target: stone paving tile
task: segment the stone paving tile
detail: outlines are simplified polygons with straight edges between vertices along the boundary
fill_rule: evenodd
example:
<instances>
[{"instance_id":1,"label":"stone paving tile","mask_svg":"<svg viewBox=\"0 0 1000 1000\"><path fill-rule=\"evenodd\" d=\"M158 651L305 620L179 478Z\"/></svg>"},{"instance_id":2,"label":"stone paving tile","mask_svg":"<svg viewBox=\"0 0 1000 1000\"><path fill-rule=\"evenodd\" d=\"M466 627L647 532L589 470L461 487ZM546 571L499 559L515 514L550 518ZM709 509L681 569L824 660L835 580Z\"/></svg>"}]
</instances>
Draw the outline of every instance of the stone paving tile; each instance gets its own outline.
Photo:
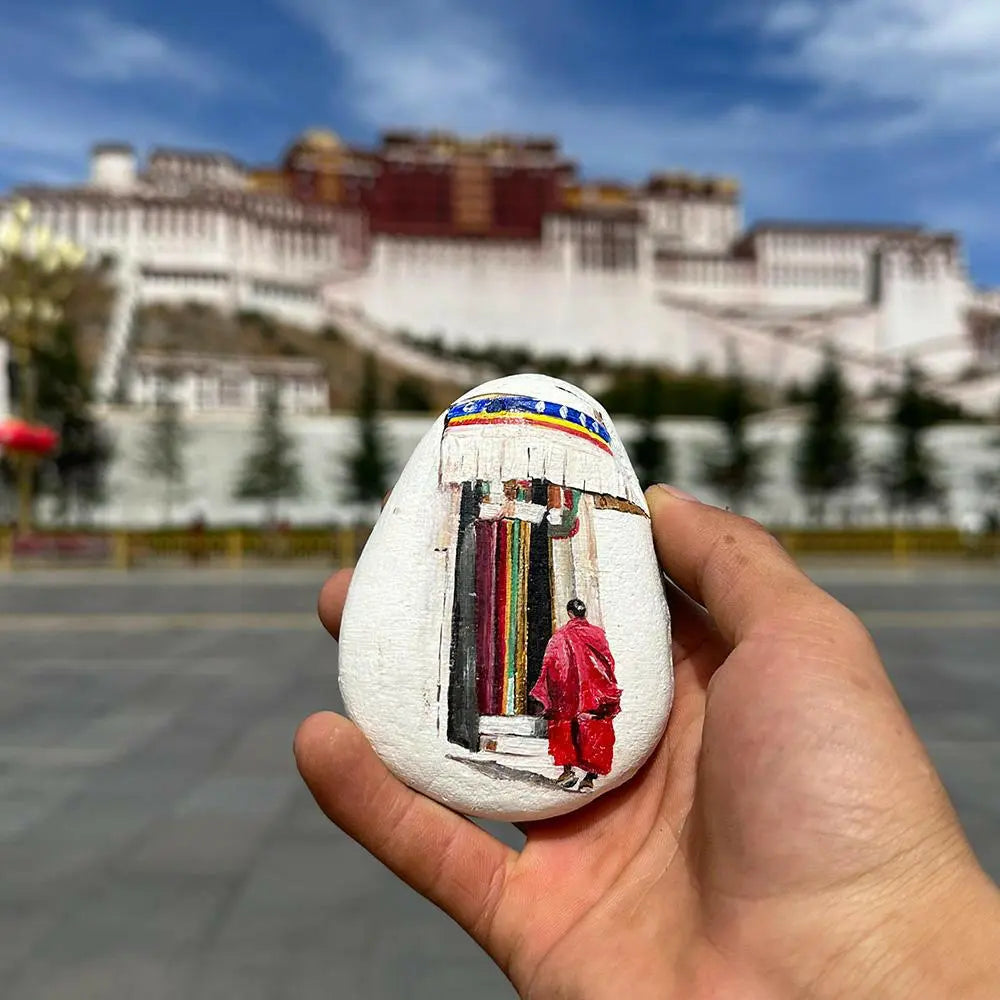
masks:
<instances>
[{"instance_id":1,"label":"stone paving tile","mask_svg":"<svg viewBox=\"0 0 1000 1000\"><path fill-rule=\"evenodd\" d=\"M350 1000L510 998L513 990L487 958L440 912L411 892L325 819L298 780L290 749L295 726L309 711L338 706L334 644L317 625L314 631L39 634L6 633L0 680L0 995L6 1000L305 1000L316 997ZM1000 877L1000 675L995 665L996 630L875 628L891 674L946 783L979 857L994 877ZM310 579L256 586L175 574L168 578L136 577L139 583L89 598L95 608L125 613L173 608L313 611L316 588ZM835 590L848 604L891 609L1000 607L1000 581L980 575L965 589L960 574L946 584L868 585L862 577L839 577ZM81 609L78 590L39 579L6 584L6 606L62 614ZM515 846L523 837L507 825L483 824Z\"/></svg>"},{"instance_id":2,"label":"stone paving tile","mask_svg":"<svg viewBox=\"0 0 1000 1000\"><path fill-rule=\"evenodd\" d=\"M34 948L35 959L11 979L11 998L83 997L165 997L182 985L178 979L233 891L231 882L216 876L182 880L157 876L138 877L132 874L111 880L92 892L79 895L67 908L62 918Z\"/></svg>"}]
</instances>

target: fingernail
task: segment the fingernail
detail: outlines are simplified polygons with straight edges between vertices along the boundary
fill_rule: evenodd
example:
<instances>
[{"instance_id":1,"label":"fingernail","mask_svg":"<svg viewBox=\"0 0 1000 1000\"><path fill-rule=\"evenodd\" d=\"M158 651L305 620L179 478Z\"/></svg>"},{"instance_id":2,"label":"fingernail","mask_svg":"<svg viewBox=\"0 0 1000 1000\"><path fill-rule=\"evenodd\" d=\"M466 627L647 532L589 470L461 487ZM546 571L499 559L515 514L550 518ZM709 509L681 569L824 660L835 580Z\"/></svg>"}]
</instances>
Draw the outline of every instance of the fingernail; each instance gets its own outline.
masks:
<instances>
[{"instance_id":1,"label":"fingernail","mask_svg":"<svg viewBox=\"0 0 1000 1000\"><path fill-rule=\"evenodd\" d=\"M698 498L689 493L667 484L657 484L657 488L663 490L675 499L699 503Z\"/></svg>"}]
</instances>

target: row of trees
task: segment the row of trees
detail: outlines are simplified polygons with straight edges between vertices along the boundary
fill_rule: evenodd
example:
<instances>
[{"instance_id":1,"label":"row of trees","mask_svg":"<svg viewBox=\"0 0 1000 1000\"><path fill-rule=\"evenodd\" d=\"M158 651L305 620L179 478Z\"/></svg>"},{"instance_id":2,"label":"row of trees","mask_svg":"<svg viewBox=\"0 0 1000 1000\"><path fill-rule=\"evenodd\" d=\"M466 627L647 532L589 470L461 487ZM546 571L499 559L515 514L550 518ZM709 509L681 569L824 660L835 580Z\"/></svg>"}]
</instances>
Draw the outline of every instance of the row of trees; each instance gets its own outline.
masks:
<instances>
[{"instance_id":1,"label":"row of trees","mask_svg":"<svg viewBox=\"0 0 1000 1000\"><path fill-rule=\"evenodd\" d=\"M830 349L814 381L797 396L807 413L795 456L795 479L807 502L811 521L823 523L831 500L857 484L864 472L870 472L891 514L940 504L945 492L926 442L926 432L947 415L948 407L923 388L921 374L910 365L893 402L890 420L894 443L889 455L865 469L851 421L852 399L835 353ZM716 415L724 441L701 458L701 479L737 511L753 497L764 483L768 444L751 442L748 432L749 420L758 410L750 385L734 361L721 394ZM671 443L660 435L658 422L662 415L655 407L659 389L655 374L650 373L638 392L634 409L639 422L639 433L629 448L638 475L644 486L672 478Z\"/></svg>"},{"instance_id":2,"label":"row of trees","mask_svg":"<svg viewBox=\"0 0 1000 1000\"><path fill-rule=\"evenodd\" d=\"M830 503L869 474L879 489L891 514L939 504L945 492L926 442L926 431L942 419L942 403L923 389L918 370L909 368L892 405L893 448L887 456L865 467L852 424L852 399L835 354L831 350L812 384L799 393L807 413L794 459L796 481L807 501L810 518L817 523L825 522ZM770 447L750 438L750 419L761 410L753 386L734 363L720 390L715 415L723 440L700 456L700 480L738 511L754 498L765 481ZM260 501L273 519L280 501L301 496L304 482L294 440L285 430L277 397L272 395L261 412L252 445L245 457L232 494L238 499ZM335 478L346 485L345 498L367 505L379 501L390 487L393 459L379 416L379 383L374 358L367 358L357 400L355 443L338 467ZM627 446L642 485L672 479L672 445L661 433L663 382L651 369L635 380L629 409L635 415L639 429ZM143 472L164 484L164 505L167 516L185 479L184 435L175 406L162 405L150 427L143 446Z\"/></svg>"},{"instance_id":3,"label":"row of trees","mask_svg":"<svg viewBox=\"0 0 1000 1000\"><path fill-rule=\"evenodd\" d=\"M909 369L892 405L893 449L883 460L865 465L852 426L852 400L835 355L830 351L814 381L796 395L807 414L795 456L795 475L814 522L823 523L832 501L867 476L878 487L890 512L904 512L939 503L945 491L926 444L926 431L946 416L946 408L923 388L917 369ZM54 499L58 517L70 522L85 519L91 507L106 500L106 474L113 455L111 441L92 413L88 383L70 323L57 326L49 344L37 355L39 416L61 433L59 451L37 470L37 491ZM750 420L761 408L754 387L735 364L718 388L714 416L720 427L722 442L701 456L699 473L702 484L713 489L738 510L753 498L764 482L769 446L750 439ZM277 395L268 397L232 491L235 498L262 503L273 520L281 502L302 496L305 479L294 438L285 427ZM351 450L336 463L337 493L359 503L375 503L387 492L394 463L380 419L379 381L374 358L367 358L357 398L355 440ZM628 446L642 484L672 479L672 446L661 430L665 403L674 384L652 369L630 375L627 411L635 415L639 430ZM166 521L186 491L188 437L175 404L162 400L140 442L138 464L144 476L160 484ZM7 461L0 461L0 474L10 487L13 472Z\"/></svg>"},{"instance_id":4,"label":"row of trees","mask_svg":"<svg viewBox=\"0 0 1000 1000\"><path fill-rule=\"evenodd\" d=\"M295 440L285 426L277 391L272 391L266 398L260 413L251 444L244 458L233 488L234 499L262 502L268 521L276 522L281 501L298 499L304 492L303 469ZM373 503L382 499L390 485L392 458L379 420L378 379L374 358L367 357L357 403L357 439L336 478L347 482L347 499L360 503ZM186 449L190 439L181 421L177 404L165 397L158 403L153 418L141 441L139 466L144 475L162 486L163 520L171 521L173 507L184 494L187 477Z\"/></svg>"}]
</instances>

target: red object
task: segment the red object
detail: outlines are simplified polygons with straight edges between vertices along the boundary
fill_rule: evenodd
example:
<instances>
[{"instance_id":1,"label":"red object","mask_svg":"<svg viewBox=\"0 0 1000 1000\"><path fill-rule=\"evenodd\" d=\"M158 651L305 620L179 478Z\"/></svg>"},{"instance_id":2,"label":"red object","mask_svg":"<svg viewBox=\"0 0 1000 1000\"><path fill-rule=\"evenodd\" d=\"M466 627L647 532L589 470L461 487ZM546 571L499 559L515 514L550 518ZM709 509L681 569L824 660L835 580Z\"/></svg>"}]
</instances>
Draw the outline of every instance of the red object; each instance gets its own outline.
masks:
<instances>
[{"instance_id":1,"label":"red object","mask_svg":"<svg viewBox=\"0 0 1000 1000\"><path fill-rule=\"evenodd\" d=\"M51 453L59 444L59 435L50 428L42 425L30 425L21 419L9 419L0 423L0 446L10 452L33 454L43 456Z\"/></svg>"},{"instance_id":2,"label":"red object","mask_svg":"<svg viewBox=\"0 0 1000 1000\"><path fill-rule=\"evenodd\" d=\"M593 774L608 774L611 770L614 742L613 718L619 713L621 692L616 682L613 658L603 629L590 623L584 618L573 618L551 636L545 651L541 673L530 695L542 704L549 723L549 752L557 766L577 766Z\"/></svg>"}]
</instances>

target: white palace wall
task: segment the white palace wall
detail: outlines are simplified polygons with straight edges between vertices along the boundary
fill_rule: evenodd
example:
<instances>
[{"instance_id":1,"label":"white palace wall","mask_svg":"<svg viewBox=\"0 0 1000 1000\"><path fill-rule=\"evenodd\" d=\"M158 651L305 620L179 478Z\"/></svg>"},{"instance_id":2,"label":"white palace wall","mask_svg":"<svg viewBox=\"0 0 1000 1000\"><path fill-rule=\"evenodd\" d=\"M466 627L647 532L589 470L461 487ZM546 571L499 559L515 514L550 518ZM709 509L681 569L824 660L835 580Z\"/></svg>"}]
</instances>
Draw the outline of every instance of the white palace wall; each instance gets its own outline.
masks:
<instances>
[{"instance_id":1,"label":"white palace wall","mask_svg":"<svg viewBox=\"0 0 1000 1000\"><path fill-rule=\"evenodd\" d=\"M365 273L337 289L337 298L356 303L377 323L391 330L405 330L424 337L440 335L446 344L526 348L538 354L563 354L578 360L595 354L620 360L666 360L683 366L695 357L694 343L689 342L688 319L658 305L650 274L639 269L610 271L583 269L570 263L562 248L540 249L515 247L485 250L426 241L409 253L394 240L376 240L372 263Z\"/></svg>"},{"instance_id":2,"label":"white palace wall","mask_svg":"<svg viewBox=\"0 0 1000 1000\"><path fill-rule=\"evenodd\" d=\"M758 239L759 258L662 257L653 261L641 252L633 269L608 270L581 266L573 244L497 246L467 241L376 239L370 267L354 279L337 283L336 299L356 306L385 328L408 331L421 337L440 336L447 345L492 345L585 358L595 354L617 361L656 361L684 370L700 364L722 371L732 344L749 372L771 380L802 379L813 373L828 339L842 347L849 376L860 391L898 371L902 355L917 354L932 376L955 377L971 358L965 336L965 313L972 292L961 268L944 253L928 253L916 274L904 251L881 258L873 252L877 239L869 235L825 237L767 234Z\"/></svg>"},{"instance_id":3,"label":"white palace wall","mask_svg":"<svg viewBox=\"0 0 1000 1000\"><path fill-rule=\"evenodd\" d=\"M819 363L825 339L841 346L853 385L861 391L899 370L902 355L914 353L931 375L947 378L965 371L972 359L965 334L965 309L975 298L954 240L917 231L765 225L738 239L740 206L647 202L639 218L564 214L548 218L541 242L376 237L367 262L361 252L367 241L363 220L279 198L242 192L227 181L210 190L156 190L146 182L120 191L122 166L115 159L110 184L96 189L39 189L31 194L37 221L97 254L112 254L118 262L115 278L126 290L120 322L113 328L103 384L111 385L126 350L133 305L198 301L226 310L253 309L314 330L334 319L323 301L328 298L369 316L377 327L443 339L450 346L521 348L580 360L596 355L615 361L657 362L683 371L701 364L720 372L735 349L749 374L776 381L807 378ZM219 158L197 162L198 169L227 176L232 164ZM173 176L165 159L153 173Z\"/></svg>"}]
</instances>

